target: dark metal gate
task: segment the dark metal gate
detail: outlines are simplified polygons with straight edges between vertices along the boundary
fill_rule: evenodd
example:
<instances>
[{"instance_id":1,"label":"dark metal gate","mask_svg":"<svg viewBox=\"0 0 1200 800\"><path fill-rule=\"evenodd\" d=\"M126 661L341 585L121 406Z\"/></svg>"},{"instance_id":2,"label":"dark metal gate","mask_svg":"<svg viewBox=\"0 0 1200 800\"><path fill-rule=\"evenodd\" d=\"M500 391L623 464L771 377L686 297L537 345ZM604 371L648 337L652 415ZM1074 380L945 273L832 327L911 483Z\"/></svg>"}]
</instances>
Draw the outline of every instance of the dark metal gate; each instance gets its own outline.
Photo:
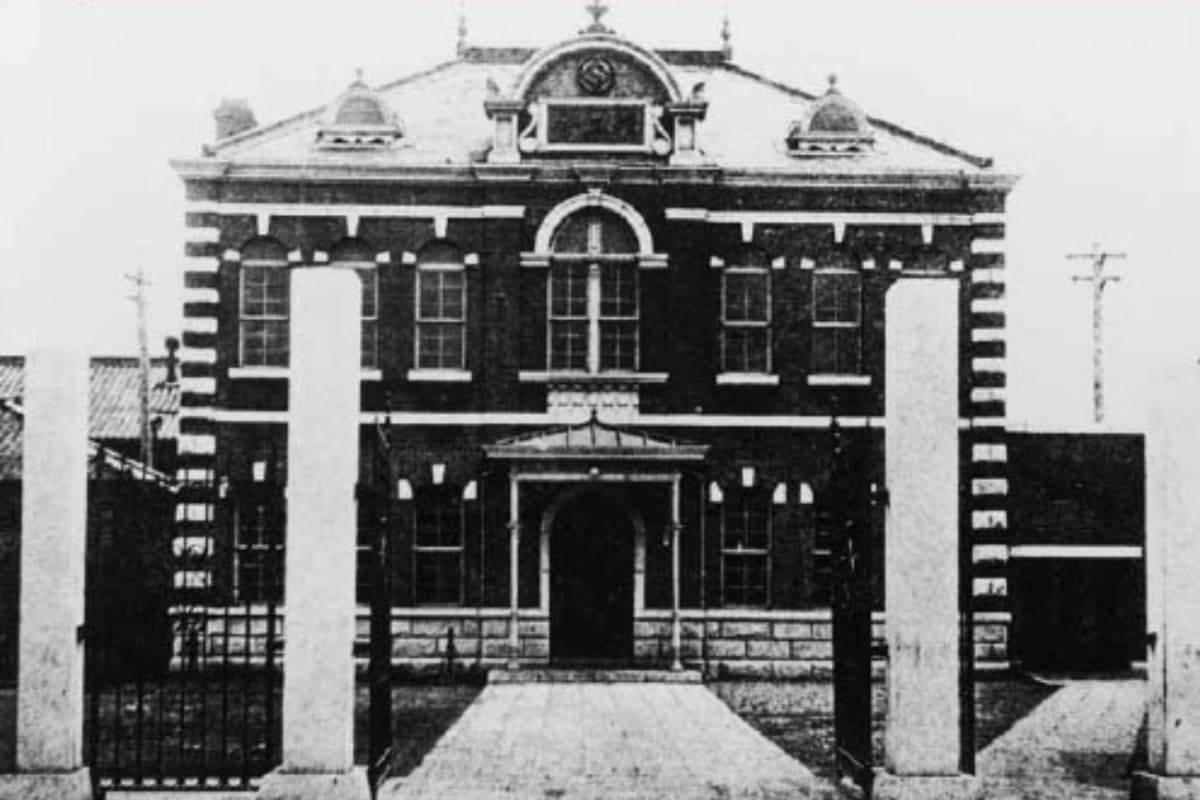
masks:
<instances>
[{"instance_id":1,"label":"dark metal gate","mask_svg":"<svg viewBox=\"0 0 1200 800\"><path fill-rule=\"evenodd\" d=\"M278 604L282 594L282 493L265 486L244 494L236 510L211 485L178 487L167 477L128 462L115 468L102 462L90 484L85 624L85 758L102 789L249 789L277 763L280 743L281 628ZM239 569L231 579L214 580L214 549L218 510L242 515L240 531L256 537L258 551L246 548L245 559L257 557L257 585L237 587ZM176 502L194 496L197 502Z\"/></svg>"},{"instance_id":2,"label":"dark metal gate","mask_svg":"<svg viewBox=\"0 0 1200 800\"><path fill-rule=\"evenodd\" d=\"M370 608L367 678L368 682L368 778L375 789L387 776L393 741L392 716L392 633L391 618L393 589L391 575L392 501L396 482L391 464L390 422L376 428L375 444L368 480L359 486L359 531L360 551L366 556L365 563L359 562L359 572L364 582L359 591Z\"/></svg>"},{"instance_id":3,"label":"dark metal gate","mask_svg":"<svg viewBox=\"0 0 1200 800\"><path fill-rule=\"evenodd\" d=\"M830 537L832 564L831 599L833 628L835 768L838 780L847 779L857 784L869 799L873 779L872 678L873 537L874 531L872 508L874 501L868 442L849 444L835 420L831 428L832 461L829 484L822 506L822 515Z\"/></svg>"}]
</instances>

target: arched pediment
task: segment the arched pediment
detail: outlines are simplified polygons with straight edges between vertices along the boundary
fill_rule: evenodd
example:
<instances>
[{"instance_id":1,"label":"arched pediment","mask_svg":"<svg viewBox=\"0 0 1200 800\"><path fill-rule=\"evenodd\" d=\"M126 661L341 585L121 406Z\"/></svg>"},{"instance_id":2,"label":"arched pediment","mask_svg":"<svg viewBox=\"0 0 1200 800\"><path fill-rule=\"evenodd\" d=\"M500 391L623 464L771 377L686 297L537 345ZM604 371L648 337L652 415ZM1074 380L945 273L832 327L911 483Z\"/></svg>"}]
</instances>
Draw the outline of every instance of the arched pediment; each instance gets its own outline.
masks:
<instances>
[{"instance_id":1,"label":"arched pediment","mask_svg":"<svg viewBox=\"0 0 1200 800\"><path fill-rule=\"evenodd\" d=\"M647 99L662 105L683 100L677 81L665 61L656 54L631 42L609 34L589 34L551 46L532 57L519 76L511 96L527 104L549 98L578 98L599 97Z\"/></svg>"}]
</instances>

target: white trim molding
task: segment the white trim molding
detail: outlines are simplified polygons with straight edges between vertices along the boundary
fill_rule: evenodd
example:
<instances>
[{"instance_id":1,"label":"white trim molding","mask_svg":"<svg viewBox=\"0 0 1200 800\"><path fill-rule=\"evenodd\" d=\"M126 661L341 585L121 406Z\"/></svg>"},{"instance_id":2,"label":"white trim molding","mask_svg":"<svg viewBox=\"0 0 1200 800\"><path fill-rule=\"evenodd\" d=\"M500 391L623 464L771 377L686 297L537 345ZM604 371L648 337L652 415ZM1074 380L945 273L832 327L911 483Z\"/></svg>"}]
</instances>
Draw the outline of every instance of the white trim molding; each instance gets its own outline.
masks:
<instances>
[{"instance_id":1,"label":"white trim molding","mask_svg":"<svg viewBox=\"0 0 1200 800\"><path fill-rule=\"evenodd\" d=\"M638 241L639 250L638 255L647 256L655 254L652 234L645 220L635 207L625 201L597 190L593 190L578 194L560 203L548 212L541 222L535 237L535 254L548 256L551 252L551 242L553 235L567 218L581 210L599 208L612 212L626 221L632 229Z\"/></svg>"},{"instance_id":2,"label":"white trim molding","mask_svg":"<svg viewBox=\"0 0 1200 800\"><path fill-rule=\"evenodd\" d=\"M971 243L971 252L974 254L1004 254L1006 250L1006 239L973 239Z\"/></svg>"},{"instance_id":3,"label":"white trim molding","mask_svg":"<svg viewBox=\"0 0 1200 800\"><path fill-rule=\"evenodd\" d=\"M407 370L406 379L411 382L432 383L440 382L445 383L467 383L473 381L472 371L460 369L419 369L415 368Z\"/></svg>"},{"instance_id":4,"label":"white trim molding","mask_svg":"<svg viewBox=\"0 0 1200 800\"><path fill-rule=\"evenodd\" d=\"M816 386L833 387L837 386L858 387L870 386L872 381L870 375L852 374L823 374L819 373L807 375L807 382L809 386Z\"/></svg>"},{"instance_id":5,"label":"white trim molding","mask_svg":"<svg viewBox=\"0 0 1200 800\"><path fill-rule=\"evenodd\" d=\"M1011 558L1040 559L1140 559L1144 557L1143 547L1136 545L1014 545L1011 549Z\"/></svg>"},{"instance_id":6,"label":"white trim molding","mask_svg":"<svg viewBox=\"0 0 1200 800\"><path fill-rule=\"evenodd\" d=\"M779 374L757 373L745 373L725 372L716 375L716 384L724 386L779 386Z\"/></svg>"}]
</instances>

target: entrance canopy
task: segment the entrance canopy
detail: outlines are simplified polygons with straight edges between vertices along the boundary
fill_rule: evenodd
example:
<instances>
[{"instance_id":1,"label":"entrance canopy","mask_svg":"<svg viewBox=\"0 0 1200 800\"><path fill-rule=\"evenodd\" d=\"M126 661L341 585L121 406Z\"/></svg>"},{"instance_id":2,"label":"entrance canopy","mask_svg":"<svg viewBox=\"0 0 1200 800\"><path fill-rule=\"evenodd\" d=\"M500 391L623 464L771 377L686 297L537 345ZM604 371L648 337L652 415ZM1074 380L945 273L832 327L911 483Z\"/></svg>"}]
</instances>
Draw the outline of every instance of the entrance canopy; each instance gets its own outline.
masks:
<instances>
[{"instance_id":1,"label":"entrance canopy","mask_svg":"<svg viewBox=\"0 0 1200 800\"><path fill-rule=\"evenodd\" d=\"M593 411L591 419L578 425L509 438L483 448L488 458L506 460L605 460L671 462L694 462L703 461L709 446L681 443L668 439L651 437L644 432L634 431L600 422Z\"/></svg>"}]
</instances>

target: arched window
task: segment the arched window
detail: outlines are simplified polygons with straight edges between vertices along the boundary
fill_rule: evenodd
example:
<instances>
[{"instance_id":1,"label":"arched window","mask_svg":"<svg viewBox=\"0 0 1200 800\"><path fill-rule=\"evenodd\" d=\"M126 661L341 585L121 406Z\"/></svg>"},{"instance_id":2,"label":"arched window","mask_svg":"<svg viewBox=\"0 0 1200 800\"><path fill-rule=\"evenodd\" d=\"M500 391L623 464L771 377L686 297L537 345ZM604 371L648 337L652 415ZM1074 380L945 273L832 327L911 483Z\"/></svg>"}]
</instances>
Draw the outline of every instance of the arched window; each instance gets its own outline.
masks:
<instances>
[{"instance_id":1,"label":"arched window","mask_svg":"<svg viewBox=\"0 0 1200 800\"><path fill-rule=\"evenodd\" d=\"M348 240L336 246L331 255L331 264L336 267L351 269L355 270L361 279L363 288L361 319L361 367L366 368L375 368L379 367L377 322L379 293L378 272L372 253L364 242L357 240Z\"/></svg>"},{"instance_id":2,"label":"arched window","mask_svg":"<svg viewBox=\"0 0 1200 800\"><path fill-rule=\"evenodd\" d=\"M766 257L761 251L750 250L735 263L724 268L722 278L722 318L721 371L728 373L770 373L772 369L771 356L771 273Z\"/></svg>"},{"instance_id":3,"label":"arched window","mask_svg":"<svg viewBox=\"0 0 1200 800\"><path fill-rule=\"evenodd\" d=\"M416 306L415 366L419 370L465 370L466 364L467 282L463 259L456 249L447 245L440 244L427 247L420 255L417 273Z\"/></svg>"},{"instance_id":4,"label":"arched window","mask_svg":"<svg viewBox=\"0 0 1200 800\"><path fill-rule=\"evenodd\" d=\"M258 240L247 245L242 252L239 294L239 339L240 363L244 366L287 367L289 359L289 330L290 274L283 246L276 241Z\"/></svg>"},{"instance_id":5,"label":"arched window","mask_svg":"<svg viewBox=\"0 0 1200 800\"><path fill-rule=\"evenodd\" d=\"M813 272L813 301L812 372L819 374L852 375L861 372L861 274L855 271L844 269L822 269Z\"/></svg>"},{"instance_id":6,"label":"arched window","mask_svg":"<svg viewBox=\"0 0 1200 800\"><path fill-rule=\"evenodd\" d=\"M609 211L592 209L569 216L554 234L551 248L553 252L548 289L548 370L574 372L637 371L639 362L639 297L636 255L638 251L637 238L626 222Z\"/></svg>"}]
</instances>

